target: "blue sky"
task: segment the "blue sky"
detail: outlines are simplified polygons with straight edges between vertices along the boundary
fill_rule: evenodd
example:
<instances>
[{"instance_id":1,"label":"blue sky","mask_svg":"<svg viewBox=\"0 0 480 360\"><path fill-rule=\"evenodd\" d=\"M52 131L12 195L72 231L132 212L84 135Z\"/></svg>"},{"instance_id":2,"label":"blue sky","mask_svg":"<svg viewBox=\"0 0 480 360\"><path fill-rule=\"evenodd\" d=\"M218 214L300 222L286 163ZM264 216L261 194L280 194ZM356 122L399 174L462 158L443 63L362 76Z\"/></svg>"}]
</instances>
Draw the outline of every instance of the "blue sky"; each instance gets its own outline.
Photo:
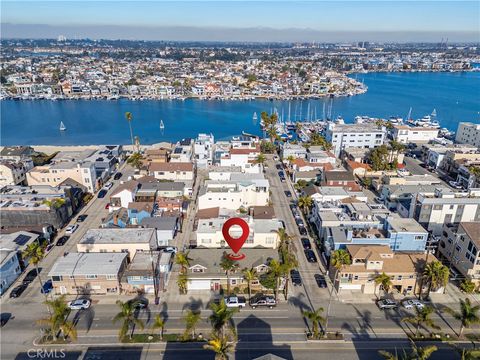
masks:
<instances>
[{"instance_id":1,"label":"blue sky","mask_svg":"<svg viewBox=\"0 0 480 360\"><path fill-rule=\"evenodd\" d=\"M306 1L302 2L280 1L251 2L239 1L215 1L211 2L195 1L179 1L175 2L159 1L81 1L1 1L1 24L40 25L56 26L60 29L71 26L88 26L101 26L164 27L174 27L183 26L225 28L254 28L263 27L277 29L287 29L291 28L335 32L357 31L374 32L446 32L450 31L478 33L480 29L480 1L350 1Z\"/></svg>"}]
</instances>

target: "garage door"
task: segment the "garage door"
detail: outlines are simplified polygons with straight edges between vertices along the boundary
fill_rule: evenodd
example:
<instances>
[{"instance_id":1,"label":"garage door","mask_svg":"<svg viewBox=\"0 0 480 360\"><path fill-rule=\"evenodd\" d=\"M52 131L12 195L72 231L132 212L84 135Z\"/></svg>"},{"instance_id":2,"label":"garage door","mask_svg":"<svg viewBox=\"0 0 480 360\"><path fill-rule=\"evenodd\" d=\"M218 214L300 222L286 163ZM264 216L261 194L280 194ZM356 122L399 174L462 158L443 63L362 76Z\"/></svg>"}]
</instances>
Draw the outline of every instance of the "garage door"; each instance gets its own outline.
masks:
<instances>
[{"instance_id":1,"label":"garage door","mask_svg":"<svg viewBox=\"0 0 480 360\"><path fill-rule=\"evenodd\" d=\"M188 290L210 290L211 288L211 284L210 280L190 279L188 282Z\"/></svg>"},{"instance_id":2,"label":"garage door","mask_svg":"<svg viewBox=\"0 0 480 360\"><path fill-rule=\"evenodd\" d=\"M350 290L361 290L361 284L342 284L340 285L341 289Z\"/></svg>"}]
</instances>

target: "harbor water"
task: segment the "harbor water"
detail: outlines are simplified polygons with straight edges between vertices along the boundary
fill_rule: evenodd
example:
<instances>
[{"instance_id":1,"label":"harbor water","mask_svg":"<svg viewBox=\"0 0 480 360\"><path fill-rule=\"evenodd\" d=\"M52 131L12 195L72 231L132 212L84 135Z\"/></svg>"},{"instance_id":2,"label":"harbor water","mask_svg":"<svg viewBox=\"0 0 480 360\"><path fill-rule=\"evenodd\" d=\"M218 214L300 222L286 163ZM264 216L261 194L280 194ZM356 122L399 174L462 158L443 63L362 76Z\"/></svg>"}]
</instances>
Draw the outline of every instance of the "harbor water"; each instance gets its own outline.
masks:
<instances>
[{"instance_id":1,"label":"harbor water","mask_svg":"<svg viewBox=\"0 0 480 360\"><path fill-rule=\"evenodd\" d=\"M202 132L213 133L217 140L244 132L260 134L259 122L252 119L253 112L276 111L286 120L296 121L308 119L342 116L348 124L356 115L387 118L391 116L406 117L412 107L411 118L420 118L436 109L437 119L442 127L456 131L459 121L480 122L480 72L454 73L372 73L351 75L369 87L367 93L357 96L333 98L324 98L317 100L274 101L264 100L204 100L188 99L184 100L136 101L122 99L117 101L99 100L5 100L0 102L1 112L1 145L29 145L48 144L55 145L126 144L130 142L130 132L124 114L128 111L133 114L132 124L134 135L139 136L141 144L149 144L164 141L174 141L186 137L193 137ZM64 123L66 131L59 131L60 122ZM163 119L164 129L159 126Z\"/></svg>"}]
</instances>

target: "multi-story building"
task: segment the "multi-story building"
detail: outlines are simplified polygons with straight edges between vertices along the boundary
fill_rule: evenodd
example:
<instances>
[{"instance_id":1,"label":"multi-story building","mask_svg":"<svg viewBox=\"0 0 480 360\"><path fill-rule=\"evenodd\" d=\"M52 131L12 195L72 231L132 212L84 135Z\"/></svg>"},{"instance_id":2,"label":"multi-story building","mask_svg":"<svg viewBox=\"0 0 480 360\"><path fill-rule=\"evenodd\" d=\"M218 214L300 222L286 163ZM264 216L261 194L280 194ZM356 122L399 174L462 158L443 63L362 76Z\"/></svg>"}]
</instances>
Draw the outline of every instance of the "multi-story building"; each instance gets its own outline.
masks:
<instances>
[{"instance_id":1,"label":"multi-story building","mask_svg":"<svg viewBox=\"0 0 480 360\"><path fill-rule=\"evenodd\" d=\"M412 127L405 125L394 125L392 132L394 140L403 144L410 143L427 143L432 140L438 137L439 132L439 128L417 127Z\"/></svg>"},{"instance_id":2,"label":"multi-story building","mask_svg":"<svg viewBox=\"0 0 480 360\"><path fill-rule=\"evenodd\" d=\"M163 163L157 162L159 163L151 163L149 167L149 173L157 179L167 181L193 181L195 176L194 171L194 166L192 163L184 162L173 162Z\"/></svg>"},{"instance_id":3,"label":"multi-story building","mask_svg":"<svg viewBox=\"0 0 480 360\"><path fill-rule=\"evenodd\" d=\"M305 147L298 144L291 144L290 142L286 142L281 144L281 158L285 160L291 156L295 158L305 159L307 155L307 151Z\"/></svg>"},{"instance_id":4,"label":"multi-story building","mask_svg":"<svg viewBox=\"0 0 480 360\"><path fill-rule=\"evenodd\" d=\"M259 219L247 218L246 220L249 225L250 231L249 235L242 248L277 248L279 243L279 237L277 231L284 226L279 220L273 219ZM197 247L220 248L228 247L222 233L222 229L223 225L227 219L223 218L211 218L209 219L202 219L198 221L196 233L196 243ZM230 232L233 237L239 237L241 234L241 228L236 234L233 228Z\"/></svg>"},{"instance_id":5,"label":"multi-story building","mask_svg":"<svg viewBox=\"0 0 480 360\"><path fill-rule=\"evenodd\" d=\"M18 185L26 183L26 174L30 169L24 162L0 161L0 186L11 185Z\"/></svg>"},{"instance_id":6,"label":"multi-story building","mask_svg":"<svg viewBox=\"0 0 480 360\"><path fill-rule=\"evenodd\" d=\"M477 288L480 288L480 222L462 222L458 224L444 224L439 246L438 247L441 257L447 260L450 268L455 269L459 274L461 278L466 278L474 282Z\"/></svg>"},{"instance_id":7,"label":"multi-story building","mask_svg":"<svg viewBox=\"0 0 480 360\"><path fill-rule=\"evenodd\" d=\"M386 127L379 127L373 124L341 124L329 123L326 133L326 140L332 143L333 147L332 151L334 152L335 156L339 156L342 150L348 147L373 148L380 146L384 143L386 136Z\"/></svg>"},{"instance_id":8,"label":"multi-story building","mask_svg":"<svg viewBox=\"0 0 480 360\"><path fill-rule=\"evenodd\" d=\"M148 252L155 249L159 246L157 242L156 232L154 229L134 228L117 229L111 228L105 228L101 229L89 229L77 244L77 252L98 253L121 252L129 254L129 258L134 258L136 251L144 251Z\"/></svg>"},{"instance_id":9,"label":"multi-story building","mask_svg":"<svg viewBox=\"0 0 480 360\"><path fill-rule=\"evenodd\" d=\"M236 210L242 208L247 208L253 206L260 206L267 205L269 200L269 182L265 179L253 179L242 181L219 181L207 180L204 185L200 190L198 198L198 210L212 208L221 205L226 208Z\"/></svg>"},{"instance_id":10,"label":"multi-story building","mask_svg":"<svg viewBox=\"0 0 480 360\"><path fill-rule=\"evenodd\" d=\"M335 283L337 291L347 290L352 291L357 291L366 294L377 294L381 293L382 287L375 284L375 277L384 272L391 277L391 292L406 295L414 295L418 293L421 285L420 278L422 272L426 261L431 262L437 259L431 254L419 253L394 253L389 246L383 245L347 245L346 248L351 258L351 265L342 266L335 280L336 270L332 268L329 273ZM432 291L434 292L440 292L444 289L439 288Z\"/></svg>"},{"instance_id":11,"label":"multi-story building","mask_svg":"<svg viewBox=\"0 0 480 360\"><path fill-rule=\"evenodd\" d=\"M186 138L178 142L170 155L170 158L172 162L185 162L190 163L192 162L193 152L193 145L194 141L190 138Z\"/></svg>"},{"instance_id":12,"label":"multi-story building","mask_svg":"<svg viewBox=\"0 0 480 360\"><path fill-rule=\"evenodd\" d=\"M457 129L455 141L462 144L470 144L480 148L480 124L476 124L469 122L460 122Z\"/></svg>"},{"instance_id":13,"label":"multi-story building","mask_svg":"<svg viewBox=\"0 0 480 360\"><path fill-rule=\"evenodd\" d=\"M0 152L0 160L6 160L10 161L17 162L28 160L32 161L31 158L34 153L34 148L27 146L7 146L2 148Z\"/></svg>"},{"instance_id":14,"label":"multi-story building","mask_svg":"<svg viewBox=\"0 0 480 360\"><path fill-rule=\"evenodd\" d=\"M467 192L454 192L446 188L438 188L433 195L429 194L419 193L414 197L399 203L398 208L399 212L402 216L414 218L426 229L436 235L441 235L443 224L448 223L454 223L480 221L480 189L471 189Z\"/></svg>"},{"instance_id":15,"label":"multi-story building","mask_svg":"<svg viewBox=\"0 0 480 360\"><path fill-rule=\"evenodd\" d=\"M48 274L52 281L53 289L53 294L92 294L96 295L115 294L120 294L121 290L120 282L123 272L126 267L128 254L120 252L114 253L83 253L68 253L61 257L59 257Z\"/></svg>"},{"instance_id":16,"label":"multi-story building","mask_svg":"<svg viewBox=\"0 0 480 360\"><path fill-rule=\"evenodd\" d=\"M129 203L133 202L140 186L139 182L134 180L130 180L125 182L117 187L110 196L110 208L109 206L110 211L116 210L122 207L124 208L128 208Z\"/></svg>"},{"instance_id":17,"label":"multi-story building","mask_svg":"<svg viewBox=\"0 0 480 360\"><path fill-rule=\"evenodd\" d=\"M194 147L194 158L196 163L198 167L202 168L206 168L208 166L213 164L214 137L213 134L199 134L195 140Z\"/></svg>"}]
</instances>

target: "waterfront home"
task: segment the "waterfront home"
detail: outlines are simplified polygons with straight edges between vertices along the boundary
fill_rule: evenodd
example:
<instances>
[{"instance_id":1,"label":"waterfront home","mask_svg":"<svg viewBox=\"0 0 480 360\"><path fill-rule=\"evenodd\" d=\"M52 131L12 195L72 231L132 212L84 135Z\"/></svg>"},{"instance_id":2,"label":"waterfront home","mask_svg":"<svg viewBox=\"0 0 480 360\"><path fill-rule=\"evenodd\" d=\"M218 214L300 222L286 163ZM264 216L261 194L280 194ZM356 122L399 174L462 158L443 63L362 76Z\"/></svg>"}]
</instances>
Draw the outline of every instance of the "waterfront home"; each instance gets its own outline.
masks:
<instances>
[{"instance_id":1,"label":"waterfront home","mask_svg":"<svg viewBox=\"0 0 480 360\"><path fill-rule=\"evenodd\" d=\"M31 161L31 158L34 153L34 149L29 146L6 146L1 149L0 154L0 160L7 160L15 162L25 161L27 160Z\"/></svg>"},{"instance_id":2,"label":"waterfront home","mask_svg":"<svg viewBox=\"0 0 480 360\"><path fill-rule=\"evenodd\" d=\"M154 294L156 286L157 293L165 291L167 286L173 261L172 254L161 251L154 251L150 252L142 252L137 253L128 267L124 272L122 278L122 289L125 294L137 294L141 293L148 294Z\"/></svg>"},{"instance_id":3,"label":"waterfront home","mask_svg":"<svg viewBox=\"0 0 480 360\"><path fill-rule=\"evenodd\" d=\"M480 289L480 222L463 222L455 224L449 223L444 224L438 248L441 259L446 261L450 264L451 268L463 278L470 280L475 283L476 288Z\"/></svg>"},{"instance_id":4,"label":"waterfront home","mask_svg":"<svg viewBox=\"0 0 480 360\"><path fill-rule=\"evenodd\" d=\"M213 164L213 151L215 143L213 134L199 134L195 140L194 147L194 157L197 167L204 168L208 166Z\"/></svg>"},{"instance_id":5,"label":"waterfront home","mask_svg":"<svg viewBox=\"0 0 480 360\"><path fill-rule=\"evenodd\" d=\"M346 248L351 259L351 265L344 265L340 270L336 278L333 277L338 273L334 268L330 269L329 273L336 289L340 292L344 290L366 294L373 294L382 295L383 286L375 284L375 278L380 274L385 273L391 277L392 286L390 292L396 294L401 294L405 296L414 296L419 293L421 286L420 278L427 261L430 263L436 260L435 256L431 254L419 253L394 253L389 246L383 245L347 245ZM444 288L432 288L432 292L442 292ZM424 284L422 291L426 291L427 284Z\"/></svg>"},{"instance_id":6,"label":"waterfront home","mask_svg":"<svg viewBox=\"0 0 480 360\"><path fill-rule=\"evenodd\" d=\"M374 148L384 144L386 137L386 127L379 127L374 124L341 124L329 123L326 132L326 140L332 143L333 148L332 150L337 157L339 156L341 151L347 147Z\"/></svg>"},{"instance_id":7,"label":"waterfront home","mask_svg":"<svg viewBox=\"0 0 480 360\"><path fill-rule=\"evenodd\" d=\"M53 288L52 293L58 295L66 294L79 295L85 294L90 295L103 295L110 294L117 295L121 293L121 287L120 280L127 263L127 253L120 252L114 253L109 252L93 253L79 253L67 253L57 259L48 274L52 281Z\"/></svg>"},{"instance_id":8,"label":"waterfront home","mask_svg":"<svg viewBox=\"0 0 480 360\"><path fill-rule=\"evenodd\" d=\"M97 252L103 253L106 252L123 252L128 253L131 260L137 251L148 251L156 249L159 245L157 242L156 232L152 229L132 228L117 229L113 228L104 228L100 229L89 229L77 244L77 251L90 253Z\"/></svg>"},{"instance_id":9,"label":"waterfront home","mask_svg":"<svg viewBox=\"0 0 480 360\"><path fill-rule=\"evenodd\" d=\"M226 273L219 265L225 253L230 253L229 249L212 249L191 249L189 252L190 264L187 271L188 277L187 287L188 291L199 290L210 290L216 292L227 289L227 277ZM245 249L241 251L246 257L237 264L240 266L229 274L230 287L237 294L246 289L247 283L243 276L243 269L255 269L259 277L268 272L269 268L268 264L273 259L278 260L278 252L273 249ZM262 291L266 290L262 286L258 280L251 281L251 287L254 292ZM283 282L279 287L283 290Z\"/></svg>"},{"instance_id":10,"label":"waterfront home","mask_svg":"<svg viewBox=\"0 0 480 360\"><path fill-rule=\"evenodd\" d=\"M411 127L407 125L394 125L392 131L393 139L400 143L406 144L411 143L428 143L434 139L438 138L439 132L439 128L419 127Z\"/></svg>"},{"instance_id":11,"label":"waterfront home","mask_svg":"<svg viewBox=\"0 0 480 360\"><path fill-rule=\"evenodd\" d=\"M284 226L282 222L276 219L254 219L251 217L243 219L249 224L249 235L242 248L277 248L280 240L277 231ZM199 219L197 223L196 236L196 246L199 248L203 247L212 248L223 248L228 246L222 234L222 228L227 218L210 218L208 219ZM234 237L240 237L242 230L236 232L232 229L229 233Z\"/></svg>"},{"instance_id":12,"label":"waterfront home","mask_svg":"<svg viewBox=\"0 0 480 360\"><path fill-rule=\"evenodd\" d=\"M145 157L147 162L156 163L164 163L168 162L169 156L171 151L167 149L159 149L153 148L155 149L147 149L145 152Z\"/></svg>"}]
</instances>

